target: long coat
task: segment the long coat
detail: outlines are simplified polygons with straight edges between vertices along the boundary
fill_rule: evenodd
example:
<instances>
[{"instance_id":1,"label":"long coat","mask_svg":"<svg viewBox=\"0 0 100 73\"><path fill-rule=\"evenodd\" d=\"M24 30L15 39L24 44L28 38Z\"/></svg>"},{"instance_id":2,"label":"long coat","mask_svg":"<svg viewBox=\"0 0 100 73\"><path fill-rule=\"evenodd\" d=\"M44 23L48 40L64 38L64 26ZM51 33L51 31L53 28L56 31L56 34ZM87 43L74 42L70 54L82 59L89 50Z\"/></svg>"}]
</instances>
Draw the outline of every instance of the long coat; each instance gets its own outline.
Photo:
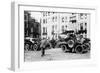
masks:
<instances>
[{"instance_id":1,"label":"long coat","mask_svg":"<svg viewBox=\"0 0 100 73\"><path fill-rule=\"evenodd\" d=\"M41 48L45 48L47 43L47 41L48 40L44 39L42 40L41 41L41 45L40 46Z\"/></svg>"}]
</instances>

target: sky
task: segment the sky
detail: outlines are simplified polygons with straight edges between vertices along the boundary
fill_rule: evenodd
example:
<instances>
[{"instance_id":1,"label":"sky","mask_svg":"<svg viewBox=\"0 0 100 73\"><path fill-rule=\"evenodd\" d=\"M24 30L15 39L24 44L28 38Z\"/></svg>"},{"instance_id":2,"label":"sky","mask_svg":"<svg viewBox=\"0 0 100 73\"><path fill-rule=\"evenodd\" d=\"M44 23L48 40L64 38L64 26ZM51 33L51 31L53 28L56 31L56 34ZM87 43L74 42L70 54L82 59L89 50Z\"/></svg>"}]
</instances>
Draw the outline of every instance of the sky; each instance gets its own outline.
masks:
<instances>
[{"instance_id":1,"label":"sky","mask_svg":"<svg viewBox=\"0 0 100 73\"><path fill-rule=\"evenodd\" d=\"M41 16L42 16L40 12L29 12L31 13L31 17L36 19L36 21L40 22L40 20Z\"/></svg>"}]
</instances>

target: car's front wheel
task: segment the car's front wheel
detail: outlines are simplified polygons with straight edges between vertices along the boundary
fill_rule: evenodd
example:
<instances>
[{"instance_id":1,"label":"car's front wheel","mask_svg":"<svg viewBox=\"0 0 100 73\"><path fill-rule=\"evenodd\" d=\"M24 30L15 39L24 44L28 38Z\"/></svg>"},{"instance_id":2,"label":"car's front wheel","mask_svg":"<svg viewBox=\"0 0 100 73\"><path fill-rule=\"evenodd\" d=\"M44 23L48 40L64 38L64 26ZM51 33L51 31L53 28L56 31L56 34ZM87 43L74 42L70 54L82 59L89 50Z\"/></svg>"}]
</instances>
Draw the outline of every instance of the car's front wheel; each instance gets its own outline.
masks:
<instances>
[{"instance_id":1,"label":"car's front wheel","mask_svg":"<svg viewBox=\"0 0 100 73\"><path fill-rule=\"evenodd\" d=\"M67 48L66 45L62 45L60 46L63 52L67 52Z\"/></svg>"},{"instance_id":2,"label":"car's front wheel","mask_svg":"<svg viewBox=\"0 0 100 73\"><path fill-rule=\"evenodd\" d=\"M29 44L25 44L25 51L29 51Z\"/></svg>"},{"instance_id":3,"label":"car's front wheel","mask_svg":"<svg viewBox=\"0 0 100 73\"><path fill-rule=\"evenodd\" d=\"M36 51L37 51L38 48L37 44L34 44L33 46L33 50Z\"/></svg>"},{"instance_id":4,"label":"car's front wheel","mask_svg":"<svg viewBox=\"0 0 100 73\"><path fill-rule=\"evenodd\" d=\"M85 43L84 45L83 43L84 52L89 52L90 48L90 47L89 43Z\"/></svg>"}]
</instances>

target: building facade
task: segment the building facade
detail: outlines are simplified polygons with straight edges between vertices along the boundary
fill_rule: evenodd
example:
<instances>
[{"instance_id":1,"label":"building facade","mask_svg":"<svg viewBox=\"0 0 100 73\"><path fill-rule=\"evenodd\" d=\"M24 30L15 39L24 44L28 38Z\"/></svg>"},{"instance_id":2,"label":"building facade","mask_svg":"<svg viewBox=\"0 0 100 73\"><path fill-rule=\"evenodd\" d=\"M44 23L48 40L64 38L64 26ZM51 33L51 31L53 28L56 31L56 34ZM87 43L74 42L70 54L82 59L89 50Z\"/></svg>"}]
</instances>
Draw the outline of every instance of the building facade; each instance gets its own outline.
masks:
<instances>
[{"instance_id":1,"label":"building facade","mask_svg":"<svg viewBox=\"0 0 100 73\"><path fill-rule=\"evenodd\" d=\"M79 34L80 36L80 34L84 36L82 37L89 37L90 33L89 35L89 23L90 25L89 20L90 15L89 14L81 13L65 13L51 12L41 12L42 15L41 20L41 37L43 38L47 38L52 39L52 38L54 39L58 39L58 36L63 34L74 33Z\"/></svg>"},{"instance_id":2,"label":"building facade","mask_svg":"<svg viewBox=\"0 0 100 73\"><path fill-rule=\"evenodd\" d=\"M42 37L41 36L41 26L40 22L37 22L36 19L35 19L31 17L31 13L27 11L24 11L24 37L38 38Z\"/></svg>"}]
</instances>

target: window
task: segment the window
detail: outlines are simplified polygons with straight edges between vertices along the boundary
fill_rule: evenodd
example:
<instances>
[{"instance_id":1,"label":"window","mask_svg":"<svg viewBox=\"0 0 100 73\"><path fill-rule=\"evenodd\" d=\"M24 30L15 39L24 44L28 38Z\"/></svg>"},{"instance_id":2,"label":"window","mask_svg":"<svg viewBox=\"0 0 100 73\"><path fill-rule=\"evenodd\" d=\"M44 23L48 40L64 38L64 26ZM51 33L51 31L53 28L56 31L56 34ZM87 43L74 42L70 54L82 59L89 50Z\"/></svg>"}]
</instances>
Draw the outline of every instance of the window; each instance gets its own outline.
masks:
<instances>
[{"instance_id":1,"label":"window","mask_svg":"<svg viewBox=\"0 0 100 73\"><path fill-rule=\"evenodd\" d=\"M65 18L65 22L67 22L67 15Z\"/></svg>"},{"instance_id":2,"label":"window","mask_svg":"<svg viewBox=\"0 0 100 73\"><path fill-rule=\"evenodd\" d=\"M74 23L78 22L75 20L70 21L73 23Z\"/></svg>"},{"instance_id":3,"label":"window","mask_svg":"<svg viewBox=\"0 0 100 73\"><path fill-rule=\"evenodd\" d=\"M46 18L45 23L47 23L47 19Z\"/></svg>"},{"instance_id":4,"label":"window","mask_svg":"<svg viewBox=\"0 0 100 73\"><path fill-rule=\"evenodd\" d=\"M54 11L53 14L55 13Z\"/></svg>"},{"instance_id":5,"label":"window","mask_svg":"<svg viewBox=\"0 0 100 73\"><path fill-rule=\"evenodd\" d=\"M80 13L80 19L83 19L83 13Z\"/></svg>"},{"instance_id":6,"label":"window","mask_svg":"<svg viewBox=\"0 0 100 73\"><path fill-rule=\"evenodd\" d=\"M31 28L31 32L33 32L33 28Z\"/></svg>"},{"instance_id":7,"label":"window","mask_svg":"<svg viewBox=\"0 0 100 73\"><path fill-rule=\"evenodd\" d=\"M65 26L66 28L67 30L67 25Z\"/></svg>"},{"instance_id":8,"label":"window","mask_svg":"<svg viewBox=\"0 0 100 73\"><path fill-rule=\"evenodd\" d=\"M48 12L48 16L50 16L50 12Z\"/></svg>"},{"instance_id":9,"label":"window","mask_svg":"<svg viewBox=\"0 0 100 73\"><path fill-rule=\"evenodd\" d=\"M75 13L72 13L73 16Z\"/></svg>"},{"instance_id":10,"label":"window","mask_svg":"<svg viewBox=\"0 0 100 73\"><path fill-rule=\"evenodd\" d=\"M85 28L87 31L87 23L85 23Z\"/></svg>"},{"instance_id":11,"label":"window","mask_svg":"<svg viewBox=\"0 0 100 73\"><path fill-rule=\"evenodd\" d=\"M64 32L64 26L62 26L62 32Z\"/></svg>"},{"instance_id":12,"label":"window","mask_svg":"<svg viewBox=\"0 0 100 73\"><path fill-rule=\"evenodd\" d=\"M87 23L85 21L85 26L87 26Z\"/></svg>"},{"instance_id":13,"label":"window","mask_svg":"<svg viewBox=\"0 0 100 73\"><path fill-rule=\"evenodd\" d=\"M57 21L57 16L55 16L55 21Z\"/></svg>"},{"instance_id":14,"label":"window","mask_svg":"<svg viewBox=\"0 0 100 73\"><path fill-rule=\"evenodd\" d=\"M45 32L46 34L47 32L47 27Z\"/></svg>"},{"instance_id":15,"label":"window","mask_svg":"<svg viewBox=\"0 0 100 73\"><path fill-rule=\"evenodd\" d=\"M45 16L45 13L43 11L43 16Z\"/></svg>"},{"instance_id":16,"label":"window","mask_svg":"<svg viewBox=\"0 0 100 73\"><path fill-rule=\"evenodd\" d=\"M45 12L46 17L48 13L49 12Z\"/></svg>"},{"instance_id":17,"label":"window","mask_svg":"<svg viewBox=\"0 0 100 73\"><path fill-rule=\"evenodd\" d=\"M80 29L83 30L83 23L80 23Z\"/></svg>"},{"instance_id":18,"label":"window","mask_svg":"<svg viewBox=\"0 0 100 73\"><path fill-rule=\"evenodd\" d=\"M43 33L45 33L45 27L43 27Z\"/></svg>"},{"instance_id":19,"label":"window","mask_svg":"<svg viewBox=\"0 0 100 73\"><path fill-rule=\"evenodd\" d=\"M80 16L83 16L83 13L80 13Z\"/></svg>"},{"instance_id":20,"label":"window","mask_svg":"<svg viewBox=\"0 0 100 73\"><path fill-rule=\"evenodd\" d=\"M43 27L43 35L47 35L47 28L45 27Z\"/></svg>"},{"instance_id":21,"label":"window","mask_svg":"<svg viewBox=\"0 0 100 73\"><path fill-rule=\"evenodd\" d=\"M53 23L55 18L53 17L52 17L52 21Z\"/></svg>"},{"instance_id":22,"label":"window","mask_svg":"<svg viewBox=\"0 0 100 73\"><path fill-rule=\"evenodd\" d=\"M45 19L43 19L43 24L45 24Z\"/></svg>"},{"instance_id":23,"label":"window","mask_svg":"<svg viewBox=\"0 0 100 73\"><path fill-rule=\"evenodd\" d=\"M51 32L53 36L54 34L54 24L52 27L52 32Z\"/></svg>"},{"instance_id":24,"label":"window","mask_svg":"<svg viewBox=\"0 0 100 73\"><path fill-rule=\"evenodd\" d=\"M87 19L87 14L85 14L85 19Z\"/></svg>"},{"instance_id":25,"label":"window","mask_svg":"<svg viewBox=\"0 0 100 73\"><path fill-rule=\"evenodd\" d=\"M24 14L24 20L27 21L28 21L28 14Z\"/></svg>"},{"instance_id":26,"label":"window","mask_svg":"<svg viewBox=\"0 0 100 73\"><path fill-rule=\"evenodd\" d=\"M62 17L62 22L64 22L64 17Z\"/></svg>"}]
</instances>

